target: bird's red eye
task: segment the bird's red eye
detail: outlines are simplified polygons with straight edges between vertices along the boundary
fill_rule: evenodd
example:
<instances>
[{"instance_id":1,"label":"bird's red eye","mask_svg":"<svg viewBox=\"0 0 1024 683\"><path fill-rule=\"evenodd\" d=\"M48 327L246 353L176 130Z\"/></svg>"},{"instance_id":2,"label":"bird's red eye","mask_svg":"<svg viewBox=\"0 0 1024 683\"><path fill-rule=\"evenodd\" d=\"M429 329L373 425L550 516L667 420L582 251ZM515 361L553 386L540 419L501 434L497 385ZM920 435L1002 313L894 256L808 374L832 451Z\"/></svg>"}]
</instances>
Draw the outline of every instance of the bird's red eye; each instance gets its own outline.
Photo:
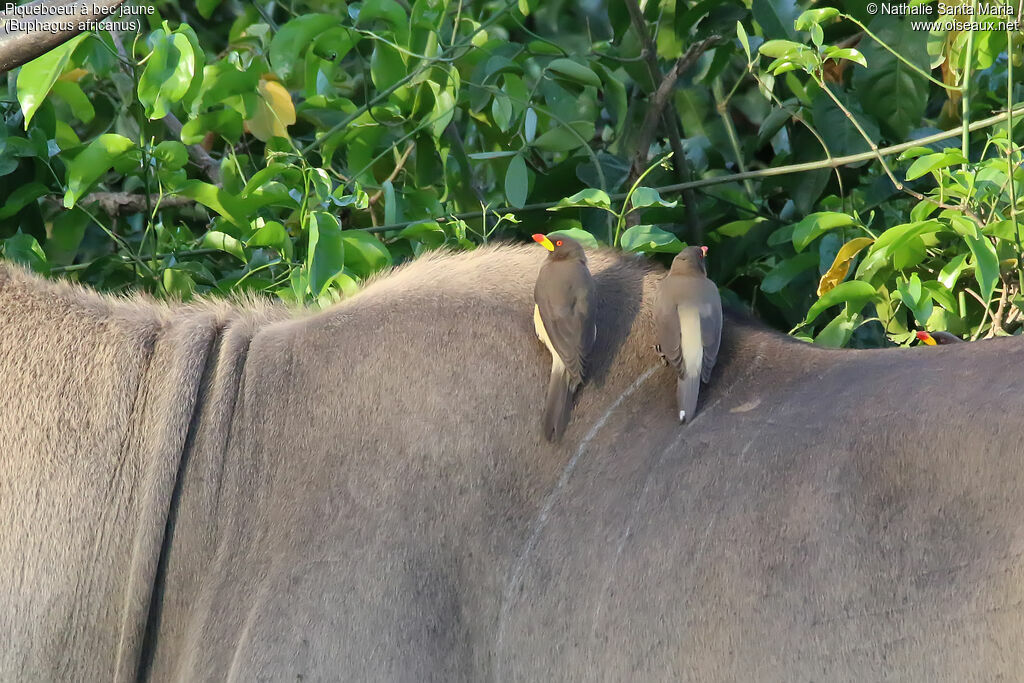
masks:
<instances>
[{"instance_id":1,"label":"bird's red eye","mask_svg":"<svg viewBox=\"0 0 1024 683\"><path fill-rule=\"evenodd\" d=\"M556 246L561 246L563 245L563 241L559 240L556 241Z\"/></svg>"}]
</instances>

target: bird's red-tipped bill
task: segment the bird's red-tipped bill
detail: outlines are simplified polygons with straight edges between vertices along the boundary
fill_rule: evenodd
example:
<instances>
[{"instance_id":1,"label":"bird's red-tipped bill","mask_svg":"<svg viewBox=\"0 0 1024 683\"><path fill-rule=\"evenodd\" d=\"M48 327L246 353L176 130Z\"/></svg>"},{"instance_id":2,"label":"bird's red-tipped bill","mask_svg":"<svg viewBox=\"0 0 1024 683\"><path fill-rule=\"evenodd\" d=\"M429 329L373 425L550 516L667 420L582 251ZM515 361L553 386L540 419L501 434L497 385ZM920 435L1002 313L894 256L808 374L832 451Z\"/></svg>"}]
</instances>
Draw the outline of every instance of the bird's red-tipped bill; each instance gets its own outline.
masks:
<instances>
[{"instance_id":1,"label":"bird's red-tipped bill","mask_svg":"<svg viewBox=\"0 0 1024 683\"><path fill-rule=\"evenodd\" d=\"M532 237L535 241L543 246L550 251L554 251L554 246L550 240L545 235L537 233L539 234L533 234Z\"/></svg>"},{"instance_id":2,"label":"bird's red-tipped bill","mask_svg":"<svg viewBox=\"0 0 1024 683\"><path fill-rule=\"evenodd\" d=\"M937 345L937 343L933 337L926 331L918 331L916 334L917 339L921 341L927 345Z\"/></svg>"}]
</instances>

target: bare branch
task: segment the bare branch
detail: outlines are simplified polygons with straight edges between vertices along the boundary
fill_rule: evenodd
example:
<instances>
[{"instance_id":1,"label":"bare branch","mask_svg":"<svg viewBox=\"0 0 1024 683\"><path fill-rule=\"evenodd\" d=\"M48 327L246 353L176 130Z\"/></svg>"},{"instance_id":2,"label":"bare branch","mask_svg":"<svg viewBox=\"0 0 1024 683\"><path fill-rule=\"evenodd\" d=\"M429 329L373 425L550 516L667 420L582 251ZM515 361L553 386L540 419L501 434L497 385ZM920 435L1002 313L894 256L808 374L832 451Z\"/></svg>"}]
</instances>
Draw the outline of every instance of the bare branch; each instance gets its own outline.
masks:
<instances>
[{"instance_id":1,"label":"bare branch","mask_svg":"<svg viewBox=\"0 0 1024 683\"><path fill-rule=\"evenodd\" d=\"M673 154L673 163L679 183L685 183L691 179L682 144L678 116L669 99L678 77L692 66L706 50L721 40L718 35L692 45L676 62L666 75L661 75L654 43L647 28L646 22L636 0L625 0L633 28L640 40L647 69L656 90L651 99L642 127L626 185L631 187L646 169L650 147L659 121L663 123ZM687 188L682 191L693 241L701 242L703 230L696 209L696 194ZM640 219L640 212L633 212L627 218L627 223L634 226Z\"/></svg>"},{"instance_id":2,"label":"bare branch","mask_svg":"<svg viewBox=\"0 0 1024 683\"><path fill-rule=\"evenodd\" d=\"M191 206L196 203L194 199L187 197L168 195L163 196L139 194L124 192L93 192L78 200L77 204L84 205L98 203L103 211L110 216L116 217L124 213L137 213L146 212L159 201L160 208L173 208ZM63 208L63 200L61 196L49 196L48 200L54 207Z\"/></svg>"},{"instance_id":3,"label":"bare branch","mask_svg":"<svg viewBox=\"0 0 1024 683\"><path fill-rule=\"evenodd\" d=\"M46 30L42 27L47 23L58 23L71 27L98 22L112 14L125 0L90 0L83 2L68 2L60 0L37 0L17 8L17 13L7 13L0 15L0 73L8 71L32 60L82 33L76 28L54 31Z\"/></svg>"}]
</instances>

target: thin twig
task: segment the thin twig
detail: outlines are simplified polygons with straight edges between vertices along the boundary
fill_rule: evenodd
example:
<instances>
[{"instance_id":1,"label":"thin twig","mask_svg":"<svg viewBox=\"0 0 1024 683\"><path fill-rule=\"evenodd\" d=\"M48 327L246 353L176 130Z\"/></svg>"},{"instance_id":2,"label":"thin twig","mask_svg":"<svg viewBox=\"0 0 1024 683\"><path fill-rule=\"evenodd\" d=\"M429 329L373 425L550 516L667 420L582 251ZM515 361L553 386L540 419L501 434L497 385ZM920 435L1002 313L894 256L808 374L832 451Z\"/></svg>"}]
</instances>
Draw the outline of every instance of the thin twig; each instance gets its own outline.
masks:
<instances>
[{"instance_id":1,"label":"thin twig","mask_svg":"<svg viewBox=\"0 0 1024 683\"><path fill-rule=\"evenodd\" d=\"M1002 285L1000 297L996 312L993 314L991 327L985 338L997 336L997 333L1006 334L1003 325L1003 321L1005 310L1009 297L1010 283L1006 275L1000 274Z\"/></svg>"},{"instance_id":2,"label":"thin twig","mask_svg":"<svg viewBox=\"0 0 1024 683\"><path fill-rule=\"evenodd\" d=\"M409 143L405 151L397 161L395 167L383 183L394 181L402 170L411 153L415 147L415 143ZM369 203L372 205L377 203L383 194L383 187L369 198Z\"/></svg>"},{"instance_id":3,"label":"thin twig","mask_svg":"<svg viewBox=\"0 0 1024 683\"><path fill-rule=\"evenodd\" d=\"M646 120L626 184L629 187L647 166L647 158L655 124L661 118L673 153L673 164L679 184L692 180L692 175L683 149L679 117L672 102L666 97L666 102L662 103L656 116L650 117L656 105L654 101L650 103ZM636 0L625 0L631 23L641 43L642 53L653 87L658 89L668 76L662 76L657 58L656 46L647 28L647 23ZM683 189L682 194L690 231L690 242L697 243L703 242L703 228L697 208L697 196L691 189ZM680 68L672 82L711 46L706 45L696 53L691 62ZM640 219L639 214L629 217L630 222L635 223ZM692 46L679 60L684 60L696 46ZM713 36L717 43L719 36ZM681 66L677 60L676 67Z\"/></svg>"},{"instance_id":4,"label":"thin twig","mask_svg":"<svg viewBox=\"0 0 1024 683\"><path fill-rule=\"evenodd\" d=\"M153 195L147 199L146 195L126 192L94 192L86 195L75 203L79 205L87 205L94 202L98 202L105 213L114 218L122 213L141 213L147 211L147 206L158 201L161 208L174 208L194 205L196 201L192 198L180 196L165 196ZM63 207L63 196L54 195L47 197L47 201L57 207Z\"/></svg>"},{"instance_id":5,"label":"thin twig","mask_svg":"<svg viewBox=\"0 0 1024 683\"><path fill-rule=\"evenodd\" d=\"M186 250L175 252L169 252L152 254L138 257L142 260L147 261L158 260L170 257L180 258L181 257L206 255L216 253L225 253L221 250L212 248L202 248L200 249ZM87 269L99 261L110 258L120 259L126 262L131 262L132 260L129 256L123 255L108 255L91 260L86 262L64 266L55 266L49 269L51 273L64 273Z\"/></svg>"},{"instance_id":6,"label":"thin twig","mask_svg":"<svg viewBox=\"0 0 1024 683\"><path fill-rule=\"evenodd\" d=\"M872 151L815 161L718 176L689 182L654 187L663 195L688 189L693 189L740 181L750 178L765 178L828 168L833 169L868 160L874 159L878 156L892 156L917 146L924 146L952 138L960 135L961 129L957 128L929 136ZM510 213L516 215L548 210L558 202L544 202L526 205L520 208L508 206L493 209L501 214ZM1007 111L971 124L972 132L1003 122L1007 117ZM368 228L369 232L383 232L402 229L423 219ZM455 219L474 218L479 213L474 210L455 214L449 218ZM610 196L613 201L622 201L627 193L618 193ZM1014 114L1024 113L1024 103L1013 110ZM436 220L443 221L450 217L437 217Z\"/></svg>"}]
</instances>

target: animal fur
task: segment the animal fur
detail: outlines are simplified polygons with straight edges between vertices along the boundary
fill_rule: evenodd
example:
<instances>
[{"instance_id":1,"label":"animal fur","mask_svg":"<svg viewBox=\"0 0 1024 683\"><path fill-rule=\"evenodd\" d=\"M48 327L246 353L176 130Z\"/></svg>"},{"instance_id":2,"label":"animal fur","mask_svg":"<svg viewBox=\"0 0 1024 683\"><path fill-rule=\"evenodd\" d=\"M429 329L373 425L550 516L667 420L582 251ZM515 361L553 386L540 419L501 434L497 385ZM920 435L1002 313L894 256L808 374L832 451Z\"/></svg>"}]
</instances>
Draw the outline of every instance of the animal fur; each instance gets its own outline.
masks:
<instances>
[{"instance_id":1,"label":"animal fur","mask_svg":"<svg viewBox=\"0 0 1024 683\"><path fill-rule=\"evenodd\" d=\"M719 360L696 419L683 430L670 411L676 374L656 365L650 304L660 271L609 251L588 255L599 295L599 340L564 440L548 445L536 430L536 410L546 391L547 353L534 339L532 285L544 255L532 247L496 246L459 254L433 253L370 283L360 294L320 314L297 316L275 307L214 303L180 306L112 299L0 264L0 632L0 679L9 680L744 680L1013 680L1024 667L1024 562L1024 450L1014 416L1024 410L1019 339L926 349L839 352L806 345L735 318L727 319Z\"/></svg>"}]
</instances>

